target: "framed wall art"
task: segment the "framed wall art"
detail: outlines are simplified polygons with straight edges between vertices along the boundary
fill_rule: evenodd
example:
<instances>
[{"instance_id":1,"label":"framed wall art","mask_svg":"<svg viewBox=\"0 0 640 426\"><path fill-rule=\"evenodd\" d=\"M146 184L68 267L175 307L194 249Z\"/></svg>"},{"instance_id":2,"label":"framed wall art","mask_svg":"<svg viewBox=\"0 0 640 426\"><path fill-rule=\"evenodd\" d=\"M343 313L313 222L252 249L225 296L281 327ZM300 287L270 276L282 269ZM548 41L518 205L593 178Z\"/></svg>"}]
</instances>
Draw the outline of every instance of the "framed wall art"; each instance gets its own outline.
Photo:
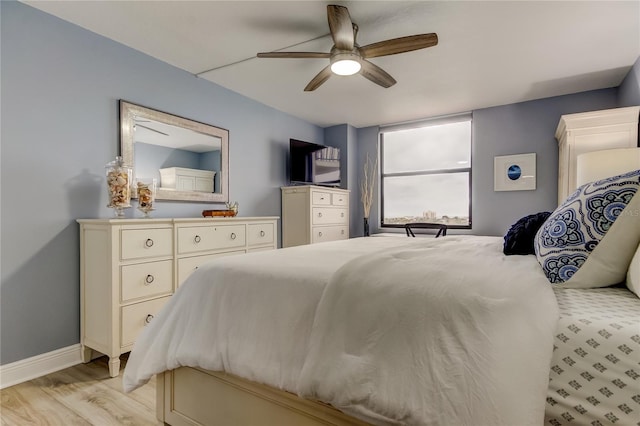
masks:
<instances>
[{"instance_id":1,"label":"framed wall art","mask_svg":"<svg viewBox=\"0 0 640 426\"><path fill-rule=\"evenodd\" d=\"M494 157L494 191L505 191L536 190L536 153L524 154Z\"/></svg>"}]
</instances>

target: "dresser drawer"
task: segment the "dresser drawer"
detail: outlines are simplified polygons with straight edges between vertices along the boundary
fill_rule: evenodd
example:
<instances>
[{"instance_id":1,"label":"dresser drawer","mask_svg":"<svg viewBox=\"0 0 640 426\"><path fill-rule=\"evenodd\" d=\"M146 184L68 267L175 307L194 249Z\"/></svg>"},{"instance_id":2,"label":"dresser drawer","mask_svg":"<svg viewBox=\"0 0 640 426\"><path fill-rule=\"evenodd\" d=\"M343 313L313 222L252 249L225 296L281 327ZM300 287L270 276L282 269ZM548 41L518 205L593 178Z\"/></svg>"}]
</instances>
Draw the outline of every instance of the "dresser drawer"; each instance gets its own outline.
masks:
<instances>
[{"instance_id":1,"label":"dresser drawer","mask_svg":"<svg viewBox=\"0 0 640 426\"><path fill-rule=\"evenodd\" d=\"M315 206L312 210L313 219L312 222L314 225L331 224L347 224L349 219L348 216L348 209L344 208L315 208Z\"/></svg>"},{"instance_id":2,"label":"dresser drawer","mask_svg":"<svg viewBox=\"0 0 640 426\"><path fill-rule=\"evenodd\" d=\"M324 226L320 227L312 227L312 243L316 243L330 241L345 239L348 239L349 235L348 230L348 226Z\"/></svg>"},{"instance_id":3,"label":"dresser drawer","mask_svg":"<svg viewBox=\"0 0 640 426\"><path fill-rule=\"evenodd\" d=\"M182 227L178 228L178 253L181 254L212 250L236 248L237 247L244 247L246 242L246 230L245 225L214 225L203 227Z\"/></svg>"},{"instance_id":4,"label":"dresser drawer","mask_svg":"<svg viewBox=\"0 0 640 426\"><path fill-rule=\"evenodd\" d=\"M146 325L152 321L155 316L170 298L169 296L161 298L121 307L121 347L132 345L139 334Z\"/></svg>"},{"instance_id":5,"label":"dresser drawer","mask_svg":"<svg viewBox=\"0 0 640 426\"><path fill-rule=\"evenodd\" d=\"M315 205L330 205L331 203L331 196L332 194L328 192L316 191L312 191L312 204Z\"/></svg>"},{"instance_id":6,"label":"dresser drawer","mask_svg":"<svg viewBox=\"0 0 640 426\"><path fill-rule=\"evenodd\" d=\"M182 258L178 260L178 286L182 285L187 278L200 266L205 263L215 258L232 255L243 254L246 252L243 249L238 251L225 252L219 254L196 256Z\"/></svg>"},{"instance_id":7,"label":"dresser drawer","mask_svg":"<svg viewBox=\"0 0 640 426\"><path fill-rule=\"evenodd\" d=\"M120 283L121 289L121 301L124 303L138 299L167 294L171 294L173 290L173 260L166 260L164 261L152 262L122 266Z\"/></svg>"},{"instance_id":8,"label":"dresser drawer","mask_svg":"<svg viewBox=\"0 0 640 426\"><path fill-rule=\"evenodd\" d=\"M149 229L124 229L121 233L121 258L125 260L150 257L167 256L171 256L173 251L172 229L168 228L151 228Z\"/></svg>"},{"instance_id":9,"label":"dresser drawer","mask_svg":"<svg viewBox=\"0 0 640 426\"><path fill-rule=\"evenodd\" d=\"M334 193L333 195L332 193L332 199L331 204L337 206L347 206L348 204L348 195L344 194L338 194Z\"/></svg>"},{"instance_id":10,"label":"dresser drawer","mask_svg":"<svg viewBox=\"0 0 640 426\"><path fill-rule=\"evenodd\" d=\"M263 247L257 247L248 249L247 252L250 253L262 251L265 251L274 250L275 248L271 246L267 246Z\"/></svg>"},{"instance_id":11,"label":"dresser drawer","mask_svg":"<svg viewBox=\"0 0 640 426\"><path fill-rule=\"evenodd\" d=\"M273 245L274 243L275 227L273 223L262 223L258 224L248 224L248 245L251 246L264 245L269 244Z\"/></svg>"}]
</instances>

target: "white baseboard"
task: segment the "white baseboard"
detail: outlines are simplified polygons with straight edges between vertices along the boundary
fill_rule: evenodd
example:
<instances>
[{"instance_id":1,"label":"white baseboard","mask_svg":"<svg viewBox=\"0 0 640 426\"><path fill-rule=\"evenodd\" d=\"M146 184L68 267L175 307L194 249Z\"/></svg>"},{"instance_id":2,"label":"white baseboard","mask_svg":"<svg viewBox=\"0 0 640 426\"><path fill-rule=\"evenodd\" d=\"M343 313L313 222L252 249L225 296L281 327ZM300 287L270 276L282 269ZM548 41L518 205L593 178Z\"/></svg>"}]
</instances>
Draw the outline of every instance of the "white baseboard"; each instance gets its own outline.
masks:
<instances>
[{"instance_id":1,"label":"white baseboard","mask_svg":"<svg viewBox=\"0 0 640 426\"><path fill-rule=\"evenodd\" d=\"M82 363L81 350L81 345L77 344L8 364L0 366L0 389L15 385L54 372Z\"/></svg>"}]
</instances>

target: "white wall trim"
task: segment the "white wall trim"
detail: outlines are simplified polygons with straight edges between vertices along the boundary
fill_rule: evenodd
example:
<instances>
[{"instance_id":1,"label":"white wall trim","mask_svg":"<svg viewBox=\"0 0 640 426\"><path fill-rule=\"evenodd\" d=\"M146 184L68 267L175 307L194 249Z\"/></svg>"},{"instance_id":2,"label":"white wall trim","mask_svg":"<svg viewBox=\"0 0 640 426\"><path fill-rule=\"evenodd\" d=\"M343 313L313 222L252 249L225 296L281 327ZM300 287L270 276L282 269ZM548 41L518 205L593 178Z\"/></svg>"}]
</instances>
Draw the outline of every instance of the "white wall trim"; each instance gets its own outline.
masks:
<instances>
[{"instance_id":1,"label":"white wall trim","mask_svg":"<svg viewBox=\"0 0 640 426\"><path fill-rule=\"evenodd\" d=\"M77 344L63 348L8 364L0 366L0 389L15 385L54 372L82 363L81 350L81 345Z\"/></svg>"}]
</instances>

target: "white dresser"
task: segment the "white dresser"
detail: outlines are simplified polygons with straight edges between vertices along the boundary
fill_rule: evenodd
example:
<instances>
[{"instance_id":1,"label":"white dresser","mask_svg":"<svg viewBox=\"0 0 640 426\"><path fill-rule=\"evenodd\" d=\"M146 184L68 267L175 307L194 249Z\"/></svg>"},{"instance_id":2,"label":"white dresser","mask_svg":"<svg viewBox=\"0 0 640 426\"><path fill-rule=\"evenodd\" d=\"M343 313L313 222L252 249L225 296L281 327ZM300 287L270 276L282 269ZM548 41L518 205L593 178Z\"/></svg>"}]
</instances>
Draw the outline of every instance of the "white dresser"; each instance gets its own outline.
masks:
<instances>
[{"instance_id":1,"label":"white dresser","mask_svg":"<svg viewBox=\"0 0 640 426\"><path fill-rule=\"evenodd\" d=\"M150 322L178 287L201 264L215 257L246 253L252 251L277 249L277 217L233 218L137 219L78 219L80 226L81 339L83 362L91 361L93 350L109 356L109 372L112 377L118 376L120 364L119 356L123 353L130 351L137 336L144 326Z\"/></svg>"},{"instance_id":2,"label":"white dresser","mask_svg":"<svg viewBox=\"0 0 640 426\"><path fill-rule=\"evenodd\" d=\"M282 187L282 246L287 247L349 238L349 190L308 185L306 186L296 186Z\"/></svg>"},{"instance_id":3,"label":"white dresser","mask_svg":"<svg viewBox=\"0 0 640 426\"><path fill-rule=\"evenodd\" d=\"M563 202L576 188L576 174L577 156L584 153L595 151L619 148L630 148L638 146L638 123L640 107L629 107L562 115L557 128L555 136L559 144L559 167L558 190L558 203Z\"/></svg>"}]
</instances>

